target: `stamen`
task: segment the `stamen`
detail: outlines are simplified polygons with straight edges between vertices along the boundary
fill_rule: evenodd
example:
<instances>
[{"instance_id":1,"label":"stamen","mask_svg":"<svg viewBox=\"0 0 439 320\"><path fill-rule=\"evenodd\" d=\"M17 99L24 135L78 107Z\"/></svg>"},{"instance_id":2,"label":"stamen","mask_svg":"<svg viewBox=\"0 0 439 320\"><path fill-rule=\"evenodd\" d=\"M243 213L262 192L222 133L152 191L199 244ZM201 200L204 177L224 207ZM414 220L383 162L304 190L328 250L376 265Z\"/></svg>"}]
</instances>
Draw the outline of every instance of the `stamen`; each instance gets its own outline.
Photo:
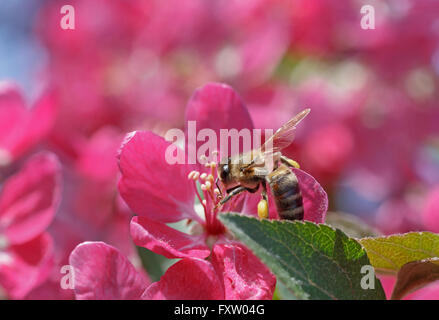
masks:
<instances>
[{"instance_id":1,"label":"stamen","mask_svg":"<svg viewBox=\"0 0 439 320\"><path fill-rule=\"evenodd\" d=\"M210 164L211 172L210 176L212 177L212 182L214 178L213 177L215 176L216 170L217 165L216 162L211 162Z\"/></svg>"},{"instance_id":2,"label":"stamen","mask_svg":"<svg viewBox=\"0 0 439 320\"><path fill-rule=\"evenodd\" d=\"M193 181L193 186L196 196L203 207L205 214L205 227L211 231L208 232L220 233L224 231L222 226L216 218L217 214L222 210L220 203L222 196L222 189L216 184L215 179L218 181L217 174L218 163L214 161L210 162L202 162L206 168L210 168L210 172L208 171L204 173L194 170L188 174L188 179ZM236 204L236 198L240 198L237 196L225 206L233 209L234 204ZM203 161L207 160L207 156L203 155L198 158ZM219 153L217 152L211 154L217 155Z\"/></svg>"},{"instance_id":3,"label":"stamen","mask_svg":"<svg viewBox=\"0 0 439 320\"><path fill-rule=\"evenodd\" d=\"M200 195L197 187L196 182L195 180L191 180L194 182L192 183L194 191L199 201L203 206L205 213L206 216L207 214L207 210L206 206L203 202L203 200Z\"/></svg>"},{"instance_id":4,"label":"stamen","mask_svg":"<svg viewBox=\"0 0 439 320\"><path fill-rule=\"evenodd\" d=\"M200 174L198 171L191 171L188 175L188 179L191 180L198 180L198 178Z\"/></svg>"}]
</instances>

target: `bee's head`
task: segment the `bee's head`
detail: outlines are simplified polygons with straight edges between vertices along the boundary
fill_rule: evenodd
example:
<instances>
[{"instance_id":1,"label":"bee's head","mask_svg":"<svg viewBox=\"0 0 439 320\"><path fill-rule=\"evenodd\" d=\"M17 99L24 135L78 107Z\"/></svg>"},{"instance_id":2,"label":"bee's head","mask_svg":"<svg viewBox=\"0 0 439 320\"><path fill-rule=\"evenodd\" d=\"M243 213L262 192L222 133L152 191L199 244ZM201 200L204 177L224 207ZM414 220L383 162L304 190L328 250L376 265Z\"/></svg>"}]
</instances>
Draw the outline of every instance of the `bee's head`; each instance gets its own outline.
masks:
<instances>
[{"instance_id":1,"label":"bee's head","mask_svg":"<svg viewBox=\"0 0 439 320\"><path fill-rule=\"evenodd\" d=\"M218 167L218 176L223 183L225 183L228 179L230 173L229 169L229 165L227 164L223 164Z\"/></svg>"},{"instance_id":2,"label":"bee's head","mask_svg":"<svg viewBox=\"0 0 439 320\"><path fill-rule=\"evenodd\" d=\"M218 167L218 176L222 183L227 184L227 183L230 179L230 158L228 158L227 161L221 161L221 162Z\"/></svg>"}]
</instances>

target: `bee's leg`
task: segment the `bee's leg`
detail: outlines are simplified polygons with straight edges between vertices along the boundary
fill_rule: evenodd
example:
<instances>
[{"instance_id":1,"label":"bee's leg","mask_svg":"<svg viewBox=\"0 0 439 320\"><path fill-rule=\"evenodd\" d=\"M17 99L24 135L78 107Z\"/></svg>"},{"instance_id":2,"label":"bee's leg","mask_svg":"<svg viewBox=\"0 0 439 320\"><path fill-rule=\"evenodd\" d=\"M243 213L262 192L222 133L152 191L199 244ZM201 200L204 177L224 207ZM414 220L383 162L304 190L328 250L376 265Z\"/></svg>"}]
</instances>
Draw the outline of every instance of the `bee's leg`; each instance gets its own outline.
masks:
<instances>
[{"instance_id":1,"label":"bee's leg","mask_svg":"<svg viewBox=\"0 0 439 320\"><path fill-rule=\"evenodd\" d=\"M282 162L287 165L287 166L292 167L299 169L300 167L300 166L297 162L282 155L280 157L281 162Z\"/></svg>"},{"instance_id":2,"label":"bee's leg","mask_svg":"<svg viewBox=\"0 0 439 320\"><path fill-rule=\"evenodd\" d=\"M245 187L239 186L235 188L228 193L226 197L219 202L220 205L222 205L228 201L233 197L237 195L242 192L248 190Z\"/></svg>"},{"instance_id":3,"label":"bee's leg","mask_svg":"<svg viewBox=\"0 0 439 320\"><path fill-rule=\"evenodd\" d=\"M261 193L262 197L262 198L258 204L258 216L261 218L268 218L268 200L267 193L266 182L264 179L261 183L263 188Z\"/></svg>"}]
</instances>

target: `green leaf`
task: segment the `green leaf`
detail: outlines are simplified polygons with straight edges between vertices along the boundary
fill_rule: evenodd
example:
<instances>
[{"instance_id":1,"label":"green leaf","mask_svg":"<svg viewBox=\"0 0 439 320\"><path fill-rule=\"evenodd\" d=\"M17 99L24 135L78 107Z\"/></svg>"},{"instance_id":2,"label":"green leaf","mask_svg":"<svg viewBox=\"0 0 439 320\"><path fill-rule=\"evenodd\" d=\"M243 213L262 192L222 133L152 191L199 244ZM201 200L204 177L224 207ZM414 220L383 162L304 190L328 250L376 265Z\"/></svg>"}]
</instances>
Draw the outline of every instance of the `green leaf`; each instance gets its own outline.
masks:
<instances>
[{"instance_id":1,"label":"green leaf","mask_svg":"<svg viewBox=\"0 0 439 320\"><path fill-rule=\"evenodd\" d=\"M297 298L293 293L293 292L288 289L281 281L277 281L276 285L276 289L275 294L277 293L277 300L297 300Z\"/></svg>"},{"instance_id":2,"label":"green leaf","mask_svg":"<svg viewBox=\"0 0 439 320\"><path fill-rule=\"evenodd\" d=\"M402 266L410 262L439 257L439 235L428 232L411 232L409 233L371 238L364 238L359 240L365 249L373 266L379 271L383 273L392 274L396 275Z\"/></svg>"},{"instance_id":3,"label":"green leaf","mask_svg":"<svg viewBox=\"0 0 439 320\"><path fill-rule=\"evenodd\" d=\"M410 232L410 233L370 238L364 238L359 240L367 252L373 266L381 273L396 275L397 279L392 295L391 299L400 299L405 295L429 283L439 279L439 235L428 232Z\"/></svg>"},{"instance_id":4,"label":"green leaf","mask_svg":"<svg viewBox=\"0 0 439 320\"><path fill-rule=\"evenodd\" d=\"M161 277L170 266L178 260L174 259L168 259L161 255L155 253L145 248L137 246L137 250L142 263L143 268L145 269L149 276L152 281L159 281Z\"/></svg>"},{"instance_id":5,"label":"green leaf","mask_svg":"<svg viewBox=\"0 0 439 320\"><path fill-rule=\"evenodd\" d=\"M318 225L310 222L290 221L261 220L246 216L235 214L223 214L218 217L232 233L245 244L260 258L297 298L302 299L386 299L380 281L373 275L372 283L375 289L362 289L360 280L367 275L361 273L362 267L370 263L365 251L357 241L347 236L341 231L322 224Z\"/></svg>"}]
</instances>

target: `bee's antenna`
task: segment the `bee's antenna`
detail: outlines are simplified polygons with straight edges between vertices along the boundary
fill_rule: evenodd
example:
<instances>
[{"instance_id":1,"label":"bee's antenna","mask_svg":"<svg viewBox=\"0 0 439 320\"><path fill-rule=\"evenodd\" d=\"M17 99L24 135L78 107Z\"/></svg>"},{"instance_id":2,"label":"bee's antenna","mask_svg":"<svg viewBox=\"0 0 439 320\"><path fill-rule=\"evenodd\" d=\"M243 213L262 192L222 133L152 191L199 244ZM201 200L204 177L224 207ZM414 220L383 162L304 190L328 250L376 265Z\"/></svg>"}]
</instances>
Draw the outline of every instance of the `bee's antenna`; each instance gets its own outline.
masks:
<instances>
[{"instance_id":1,"label":"bee's antenna","mask_svg":"<svg viewBox=\"0 0 439 320\"><path fill-rule=\"evenodd\" d=\"M221 188L220 188L218 183L219 179L218 176L215 181L215 183L220 193L221 198L223 198L223 196Z\"/></svg>"}]
</instances>

